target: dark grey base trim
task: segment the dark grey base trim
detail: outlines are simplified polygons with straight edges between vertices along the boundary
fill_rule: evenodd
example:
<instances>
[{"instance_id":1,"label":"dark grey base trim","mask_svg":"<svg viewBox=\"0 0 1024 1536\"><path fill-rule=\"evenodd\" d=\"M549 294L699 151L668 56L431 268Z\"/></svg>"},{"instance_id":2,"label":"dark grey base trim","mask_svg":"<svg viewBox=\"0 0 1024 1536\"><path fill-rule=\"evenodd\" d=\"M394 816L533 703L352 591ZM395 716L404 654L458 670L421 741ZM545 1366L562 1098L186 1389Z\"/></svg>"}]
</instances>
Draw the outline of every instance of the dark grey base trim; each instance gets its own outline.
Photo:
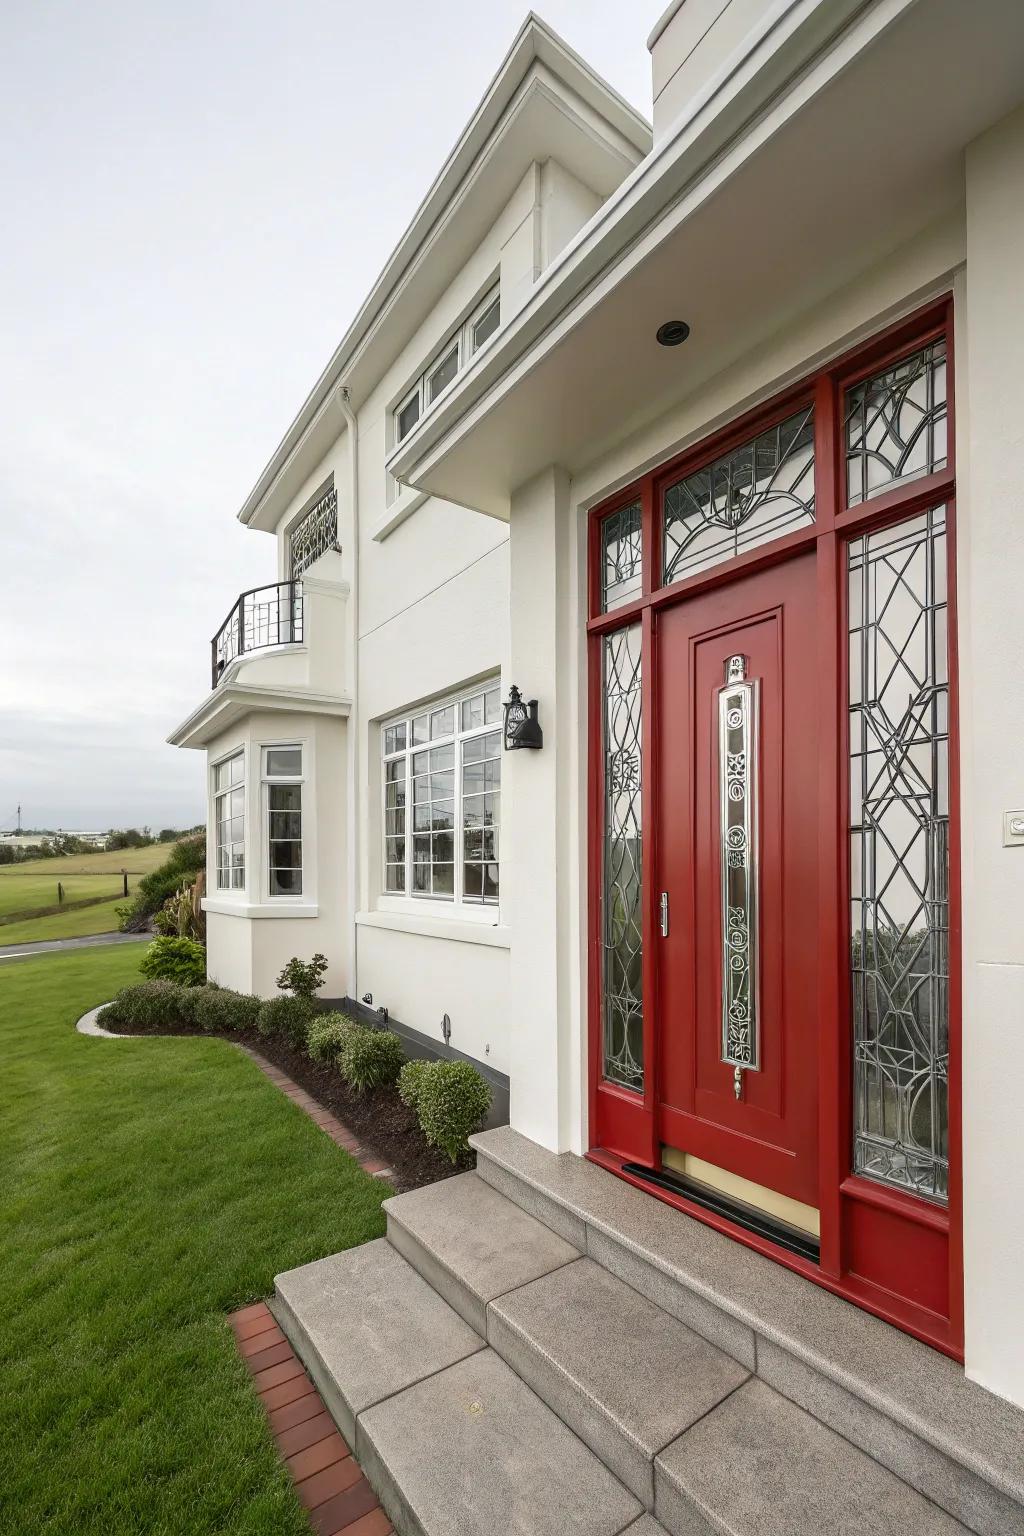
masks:
<instances>
[{"instance_id":1,"label":"dark grey base trim","mask_svg":"<svg viewBox=\"0 0 1024 1536\"><path fill-rule=\"evenodd\" d=\"M439 1059L468 1061L481 1073L492 1089L491 1108L482 1129L488 1129L509 1123L509 1078L485 1063L421 1032L389 1015L386 1025L403 1039L410 1059ZM381 1027L382 1021L377 1010L347 996L340 999L321 999L321 1007L341 1009L371 1026Z\"/></svg>"}]
</instances>

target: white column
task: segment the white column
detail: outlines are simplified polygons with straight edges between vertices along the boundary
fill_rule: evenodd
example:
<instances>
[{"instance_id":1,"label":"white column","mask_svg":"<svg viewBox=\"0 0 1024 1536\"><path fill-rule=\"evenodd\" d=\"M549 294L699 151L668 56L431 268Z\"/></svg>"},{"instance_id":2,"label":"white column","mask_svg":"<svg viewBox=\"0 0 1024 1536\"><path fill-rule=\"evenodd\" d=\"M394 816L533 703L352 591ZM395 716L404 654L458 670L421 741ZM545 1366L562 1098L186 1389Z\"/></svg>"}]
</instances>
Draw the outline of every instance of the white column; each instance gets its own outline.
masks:
<instances>
[{"instance_id":1,"label":"white column","mask_svg":"<svg viewBox=\"0 0 1024 1536\"><path fill-rule=\"evenodd\" d=\"M1024 847L1003 847L1003 811L1024 808L1024 623L1021 616L1024 587L1024 113L1021 108L969 146L966 158L967 254L965 311L958 316L960 408L958 487L964 943L963 1054L965 1298L967 1375L1024 1406L1024 866Z\"/></svg>"},{"instance_id":2,"label":"white column","mask_svg":"<svg viewBox=\"0 0 1024 1536\"><path fill-rule=\"evenodd\" d=\"M506 752L503 762L502 827L502 914L511 938L510 1060L512 1126L552 1150L579 1150L582 1037L579 976L580 950L579 644L579 572L570 510L569 479L563 470L551 466L513 496L510 535L510 671L504 683L518 685L526 699L537 697L544 741L542 750Z\"/></svg>"}]
</instances>

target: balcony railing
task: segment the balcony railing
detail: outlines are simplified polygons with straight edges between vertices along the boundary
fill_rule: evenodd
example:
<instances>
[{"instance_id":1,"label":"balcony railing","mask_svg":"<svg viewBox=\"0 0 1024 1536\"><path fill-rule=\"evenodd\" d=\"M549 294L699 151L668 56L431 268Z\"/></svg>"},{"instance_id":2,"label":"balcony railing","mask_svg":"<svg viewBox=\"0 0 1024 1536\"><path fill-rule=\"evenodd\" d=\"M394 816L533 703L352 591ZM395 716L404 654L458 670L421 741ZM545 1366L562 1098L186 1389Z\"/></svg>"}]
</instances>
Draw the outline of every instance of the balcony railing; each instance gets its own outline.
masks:
<instances>
[{"instance_id":1,"label":"balcony railing","mask_svg":"<svg viewBox=\"0 0 1024 1536\"><path fill-rule=\"evenodd\" d=\"M249 652L303 641L303 608L302 585L297 579L246 591L240 595L223 624L211 642L212 687L216 688L226 668L236 657Z\"/></svg>"}]
</instances>

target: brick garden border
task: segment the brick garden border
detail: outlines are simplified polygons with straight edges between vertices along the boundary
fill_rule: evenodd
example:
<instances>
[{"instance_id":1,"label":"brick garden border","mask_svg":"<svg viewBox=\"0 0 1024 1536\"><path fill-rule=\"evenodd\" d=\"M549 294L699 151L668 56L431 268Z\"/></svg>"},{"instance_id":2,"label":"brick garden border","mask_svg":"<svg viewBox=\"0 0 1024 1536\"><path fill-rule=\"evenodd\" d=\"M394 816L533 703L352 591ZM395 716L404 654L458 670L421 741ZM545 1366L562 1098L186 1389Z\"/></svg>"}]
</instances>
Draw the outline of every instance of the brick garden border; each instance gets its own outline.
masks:
<instances>
[{"instance_id":1,"label":"brick garden border","mask_svg":"<svg viewBox=\"0 0 1024 1536\"><path fill-rule=\"evenodd\" d=\"M276 1445L288 1468L316 1536L390 1536L394 1530L346 1441L339 1433L323 1401L265 1303L259 1303L234 1312L229 1319L238 1346L266 1412Z\"/></svg>"}]
</instances>

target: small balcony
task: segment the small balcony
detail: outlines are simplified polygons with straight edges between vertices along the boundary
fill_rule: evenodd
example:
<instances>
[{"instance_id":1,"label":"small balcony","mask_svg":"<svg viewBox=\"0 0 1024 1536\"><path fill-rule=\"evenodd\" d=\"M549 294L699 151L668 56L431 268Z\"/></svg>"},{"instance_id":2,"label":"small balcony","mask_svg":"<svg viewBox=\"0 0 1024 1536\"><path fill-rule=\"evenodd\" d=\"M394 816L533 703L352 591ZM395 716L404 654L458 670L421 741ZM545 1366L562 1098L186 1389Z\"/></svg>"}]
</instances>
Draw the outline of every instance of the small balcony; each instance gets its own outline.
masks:
<instances>
[{"instance_id":1,"label":"small balcony","mask_svg":"<svg viewBox=\"0 0 1024 1536\"><path fill-rule=\"evenodd\" d=\"M301 580L290 580L242 592L211 642L211 687L216 689L230 663L240 656L277 647L302 643L304 612Z\"/></svg>"}]
</instances>

